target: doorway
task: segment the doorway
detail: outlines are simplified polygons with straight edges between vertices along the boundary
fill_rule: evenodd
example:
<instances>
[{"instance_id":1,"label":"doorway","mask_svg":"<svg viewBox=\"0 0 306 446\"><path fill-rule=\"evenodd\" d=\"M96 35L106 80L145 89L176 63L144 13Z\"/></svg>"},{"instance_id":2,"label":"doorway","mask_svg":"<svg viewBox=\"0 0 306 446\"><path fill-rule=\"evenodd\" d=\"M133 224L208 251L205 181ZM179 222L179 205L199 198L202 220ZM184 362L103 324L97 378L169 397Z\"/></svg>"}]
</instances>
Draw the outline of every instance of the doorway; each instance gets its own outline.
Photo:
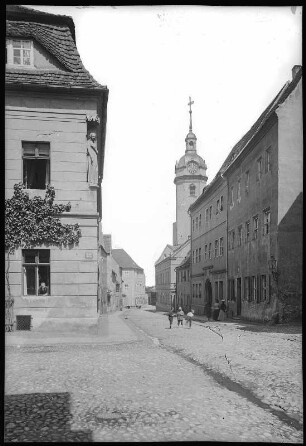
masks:
<instances>
[{"instance_id":1,"label":"doorway","mask_svg":"<svg viewBox=\"0 0 306 446\"><path fill-rule=\"evenodd\" d=\"M241 314L241 278L237 278L237 316L240 316Z\"/></svg>"},{"instance_id":2,"label":"doorway","mask_svg":"<svg viewBox=\"0 0 306 446\"><path fill-rule=\"evenodd\" d=\"M211 315L212 301L212 287L211 283L209 279L207 279L205 283L205 300L204 313L209 319Z\"/></svg>"}]
</instances>

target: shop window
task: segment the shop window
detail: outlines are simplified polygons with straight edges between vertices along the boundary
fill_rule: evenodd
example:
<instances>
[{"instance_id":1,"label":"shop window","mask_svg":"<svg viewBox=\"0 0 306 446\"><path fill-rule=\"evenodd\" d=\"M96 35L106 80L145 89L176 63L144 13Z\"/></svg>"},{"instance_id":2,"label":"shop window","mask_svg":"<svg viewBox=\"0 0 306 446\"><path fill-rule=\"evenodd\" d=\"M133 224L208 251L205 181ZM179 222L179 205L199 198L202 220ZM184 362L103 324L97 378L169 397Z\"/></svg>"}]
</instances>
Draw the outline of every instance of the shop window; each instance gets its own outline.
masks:
<instances>
[{"instance_id":1,"label":"shop window","mask_svg":"<svg viewBox=\"0 0 306 446\"><path fill-rule=\"evenodd\" d=\"M23 295L50 295L50 250L44 249L39 250L22 250L23 258Z\"/></svg>"},{"instance_id":2,"label":"shop window","mask_svg":"<svg viewBox=\"0 0 306 446\"><path fill-rule=\"evenodd\" d=\"M41 142L22 142L23 156L23 183L26 189L45 189L50 182L50 144Z\"/></svg>"}]
</instances>

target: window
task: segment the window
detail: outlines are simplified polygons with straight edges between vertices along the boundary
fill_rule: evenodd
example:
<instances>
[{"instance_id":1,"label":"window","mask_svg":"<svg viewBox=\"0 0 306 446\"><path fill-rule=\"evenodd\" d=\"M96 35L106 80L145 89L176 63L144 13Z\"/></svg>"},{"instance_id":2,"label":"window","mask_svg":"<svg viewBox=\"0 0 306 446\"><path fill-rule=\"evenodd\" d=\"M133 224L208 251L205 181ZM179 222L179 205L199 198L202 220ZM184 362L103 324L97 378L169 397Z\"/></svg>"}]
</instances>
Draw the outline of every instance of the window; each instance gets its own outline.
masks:
<instances>
[{"instance_id":1,"label":"window","mask_svg":"<svg viewBox=\"0 0 306 446\"><path fill-rule=\"evenodd\" d=\"M266 300L267 298L267 290L266 275L262 275L261 278L261 300Z\"/></svg>"},{"instance_id":2,"label":"window","mask_svg":"<svg viewBox=\"0 0 306 446\"><path fill-rule=\"evenodd\" d=\"M196 188L194 184L192 184L189 186L190 196L195 196L195 190Z\"/></svg>"},{"instance_id":3,"label":"window","mask_svg":"<svg viewBox=\"0 0 306 446\"><path fill-rule=\"evenodd\" d=\"M266 173L271 171L271 148L268 148L266 151L265 167L265 171Z\"/></svg>"},{"instance_id":4,"label":"window","mask_svg":"<svg viewBox=\"0 0 306 446\"><path fill-rule=\"evenodd\" d=\"M237 202L239 203L241 200L241 181L239 178L237 185Z\"/></svg>"},{"instance_id":5,"label":"window","mask_svg":"<svg viewBox=\"0 0 306 446\"><path fill-rule=\"evenodd\" d=\"M210 260L211 258L211 246L212 248L211 243L209 243L209 247L208 254Z\"/></svg>"},{"instance_id":6,"label":"window","mask_svg":"<svg viewBox=\"0 0 306 446\"><path fill-rule=\"evenodd\" d=\"M232 208L234 205L234 188L235 187L231 186L230 193L230 207Z\"/></svg>"},{"instance_id":7,"label":"window","mask_svg":"<svg viewBox=\"0 0 306 446\"><path fill-rule=\"evenodd\" d=\"M196 263L198 263L198 249L196 249L196 256L195 254L196 258Z\"/></svg>"},{"instance_id":8,"label":"window","mask_svg":"<svg viewBox=\"0 0 306 446\"><path fill-rule=\"evenodd\" d=\"M193 218L192 223L192 230L194 233L195 227L195 221Z\"/></svg>"},{"instance_id":9,"label":"window","mask_svg":"<svg viewBox=\"0 0 306 446\"><path fill-rule=\"evenodd\" d=\"M238 246L241 246L242 244L242 226L241 224L238 228Z\"/></svg>"},{"instance_id":10,"label":"window","mask_svg":"<svg viewBox=\"0 0 306 446\"><path fill-rule=\"evenodd\" d=\"M220 213L223 209L223 196L221 196L220 199Z\"/></svg>"},{"instance_id":11,"label":"window","mask_svg":"<svg viewBox=\"0 0 306 446\"><path fill-rule=\"evenodd\" d=\"M199 228L201 228L201 212L199 215Z\"/></svg>"},{"instance_id":12,"label":"window","mask_svg":"<svg viewBox=\"0 0 306 446\"><path fill-rule=\"evenodd\" d=\"M204 247L204 259L207 260L207 243Z\"/></svg>"},{"instance_id":13,"label":"window","mask_svg":"<svg viewBox=\"0 0 306 446\"><path fill-rule=\"evenodd\" d=\"M33 60L33 44L31 40L8 39L6 43L6 51L7 57L6 64L13 65L23 67L30 67L34 65Z\"/></svg>"},{"instance_id":14,"label":"window","mask_svg":"<svg viewBox=\"0 0 306 446\"><path fill-rule=\"evenodd\" d=\"M237 300L235 298L235 280L233 279L229 279L228 282L228 290L229 300L233 301Z\"/></svg>"},{"instance_id":15,"label":"window","mask_svg":"<svg viewBox=\"0 0 306 446\"><path fill-rule=\"evenodd\" d=\"M245 223L245 241L246 243L249 242L250 238L250 223L249 221Z\"/></svg>"},{"instance_id":16,"label":"window","mask_svg":"<svg viewBox=\"0 0 306 446\"><path fill-rule=\"evenodd\" d=\"M256 240L258 237L258 216L254 216L256 217L253 217L253 238Z\"/></svg>"},{"instance_id":17,"label":"window","mask_svg":"<svg viewBox=\"0 0 306 446\"><path fill-rule=\"evenodd\" d=\"M244 280L244 299L249 301L250 299L250 277L245 277Z\"/></svg>"},{"instance_id":18,"label":"window","mask_svg":"<svg viewBox=\"0 0 306 446\"><path fill-rule=\"evenodd\" d=\"M245 176L245 192L247 196L249 192L249 184L250 178L249 171L246 171Z\"/></svg>"},{"instance_id":19,"label":"window","mask_svg":"<svg viewBox=\"0 0 306 446\"><path fill-rule=\"evenodd\" d=\"M219 241L219 255L222 256L224 255L224 240L222 236Z\"/></svg>"},{"instance_id":20,"label":"window","mask_svg":"<svg viewBox=\"0 0 306 446\"><path fill-rule=\"evenodd\" d=\"M219 281L219 298L220 300L223 299L223 281Z\"/></svg>"},{"instance_id":21,"label":"window","mask_svg":"<svg viewBox=\"0 0 306 446\"><path fill-rule=\"evenodd\" d=\"M215 282L215 300L218 300L218 282Z\"/></svg>"},{"instance_id":22,"label":"window","mask_svg":"<svg viewBox=\"0 0 306 446\"><path fill-rule=\"evenodd\" d=\"M257 279L256 281L257 277L256 276L252 276L252 299L255 303L256 300L257 294Z\"/></svg>"},{"instance_id":23,"label":"window","mask_svg":"<svg viewBox=\"0 0 306 446\"><path fill-rule=\"evenodd\" d=\"M196 217L196 219L195 228L198 229L198 217Z\"/></svg>"},{"instance_id":24,"label":"window","mask_svg":"<svg viewBox=\"0 0 306 446\"><path fill-rule=\"evenodd\" d=\"M120 284L116 284L116 292L119 292L120 290Z\"/></svg>"},{"instance_id":25,"label":"window","mask_svg":"<svg viewBox=\"0 0 306 446\"><path fill-rule=\"evenodd\" d=\"M215 250L214 248L215 253L214 251L215 258L218 257L219 243L219 241L217 240L215 240Z\"/></svg>"},{"instance_id":26,"label":"window","mask_svg":"<svg viewBox=\"0 0 306 446\"><path fill-rule=\"evenodd\" d=\"M195 263L195 252L193 249L193 263Z\"/></svg>"},{"instance_id":27,"label":"window","mask_svg":"<svg viewBox=\"0 0 306 446\"><path fill-rule=\"evenodd\" d=\"M205 221L208 222L208 209L205 209Z\"/></svg>"},{"instance_id":28,"label":"window","mask_svg":"<svg viewBox=\"0 0 306 446\"><path fill-rule=\"evenodd\" d=\"M201 248L199 248L199 262L201 262Z\"/></svg>"},{"instance_id":29,"label":"window","mask_svg":"<svg viewBox=\"0 0 306 446\"><path fill-rule=\"evenodd\" d=\"M193 284L192 287L192 297L195 297L195 284Z\"/></svg>"},{"instance_id":30,"label":"window","mask_svg":"<svg viewBox=\"0 0 306 446\"><path fill-rule=\"evenodd\" d=\"M257 176L256 178L258 182L261 180L262 174L262 157L260 157L257 161Z\"/></svg>"},{"instance_id":31,"label":"window","mask_svg":"<svg viewBox=\"0 0 306 446\"><path fill-rule=\"evenodd\" d=\"M264 235L269 234L270 232L270 210L265 210L264 213Z\"/></svg>"},{"instance_id":32,"label":"window","mask_svg":"<svg viewBox=\"0 0 306 446\"><path fill-rule=\"evenodd\" d=\"M23 256L23 295L50 295L50 250L46 249L39 250L22 250Z\"/></svg>"},{"instance_id":33,"label":"window","mask_svg":"<svg viewBox=\"0 0 306 446\"><path fill-rule=\"evenodd\" d=\"M229 232L229 241L228 246L229 250L232 249L234 249L235 243L235 231L233 230Z\"/></svg>"},{"instance_id":34,"label":"window","mask_svg":"<svg viewBox=\"0 0 306 446\"><path fill-rule=\"evenodd\" d=\"M216 214L220 213L219 212L220 200L217 200L216 209Z\"/></svg>"},{"instance_id":35,"label":"window","mask_svg":"<svg viewBox=\"0 0 306 446\"><path fill-rule=\"evenodd\" d=\"M50 144L41 142L22 142L23 156L23 182L26 189L46 189L46 187L50 182Z\"/></svg>"},{"instance_id":36,"label":"window","mask_svg":"<svg viewBox=\"0 0 306 446\"><path fill-rule=\"evenodd\" d=\"M210 206L209 209L209 218L211 221L212 215L212 206Z\"/></svg>"}]
</instances>

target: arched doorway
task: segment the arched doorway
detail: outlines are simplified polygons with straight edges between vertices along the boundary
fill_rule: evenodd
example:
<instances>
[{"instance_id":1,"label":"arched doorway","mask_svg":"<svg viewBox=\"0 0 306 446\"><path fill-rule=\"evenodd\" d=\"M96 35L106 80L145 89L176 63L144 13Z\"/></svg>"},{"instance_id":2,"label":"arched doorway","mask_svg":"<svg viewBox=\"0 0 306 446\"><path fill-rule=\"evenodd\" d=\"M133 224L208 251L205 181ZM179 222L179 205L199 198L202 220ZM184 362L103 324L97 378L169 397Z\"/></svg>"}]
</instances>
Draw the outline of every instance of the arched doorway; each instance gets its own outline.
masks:
<instances>
[{"instance_id":1,"label":"arched doorway","mask_svg":"<svg viewBox=\"0 0 306 446\"><path fill-rule=\"evenodd\" d=\"M211 283L209 279L207 279L205 283L205 300L204 313L209 319L211 316L212 298L212 287Z\"/></svg>"}]
</instances>

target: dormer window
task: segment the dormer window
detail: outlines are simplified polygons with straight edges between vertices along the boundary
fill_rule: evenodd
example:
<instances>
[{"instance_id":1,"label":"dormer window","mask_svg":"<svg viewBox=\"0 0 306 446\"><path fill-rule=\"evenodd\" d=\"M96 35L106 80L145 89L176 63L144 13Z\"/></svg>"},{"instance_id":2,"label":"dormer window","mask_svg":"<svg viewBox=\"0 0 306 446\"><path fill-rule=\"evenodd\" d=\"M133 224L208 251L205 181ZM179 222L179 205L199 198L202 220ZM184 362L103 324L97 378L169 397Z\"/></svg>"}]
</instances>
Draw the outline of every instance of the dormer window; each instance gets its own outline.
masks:
<instances>
[{"instance_id":1,"label":"dormer window","mask_svg":"<svg viewBox=\"0 0 306 446\"><path fill-rule=\"evenodd\" d=\"M6 64L11 65L18 67L33 67L34 64L33 59L33 43L31 40L11 39L6 40Z\"/></svg>"}]
</instances>

